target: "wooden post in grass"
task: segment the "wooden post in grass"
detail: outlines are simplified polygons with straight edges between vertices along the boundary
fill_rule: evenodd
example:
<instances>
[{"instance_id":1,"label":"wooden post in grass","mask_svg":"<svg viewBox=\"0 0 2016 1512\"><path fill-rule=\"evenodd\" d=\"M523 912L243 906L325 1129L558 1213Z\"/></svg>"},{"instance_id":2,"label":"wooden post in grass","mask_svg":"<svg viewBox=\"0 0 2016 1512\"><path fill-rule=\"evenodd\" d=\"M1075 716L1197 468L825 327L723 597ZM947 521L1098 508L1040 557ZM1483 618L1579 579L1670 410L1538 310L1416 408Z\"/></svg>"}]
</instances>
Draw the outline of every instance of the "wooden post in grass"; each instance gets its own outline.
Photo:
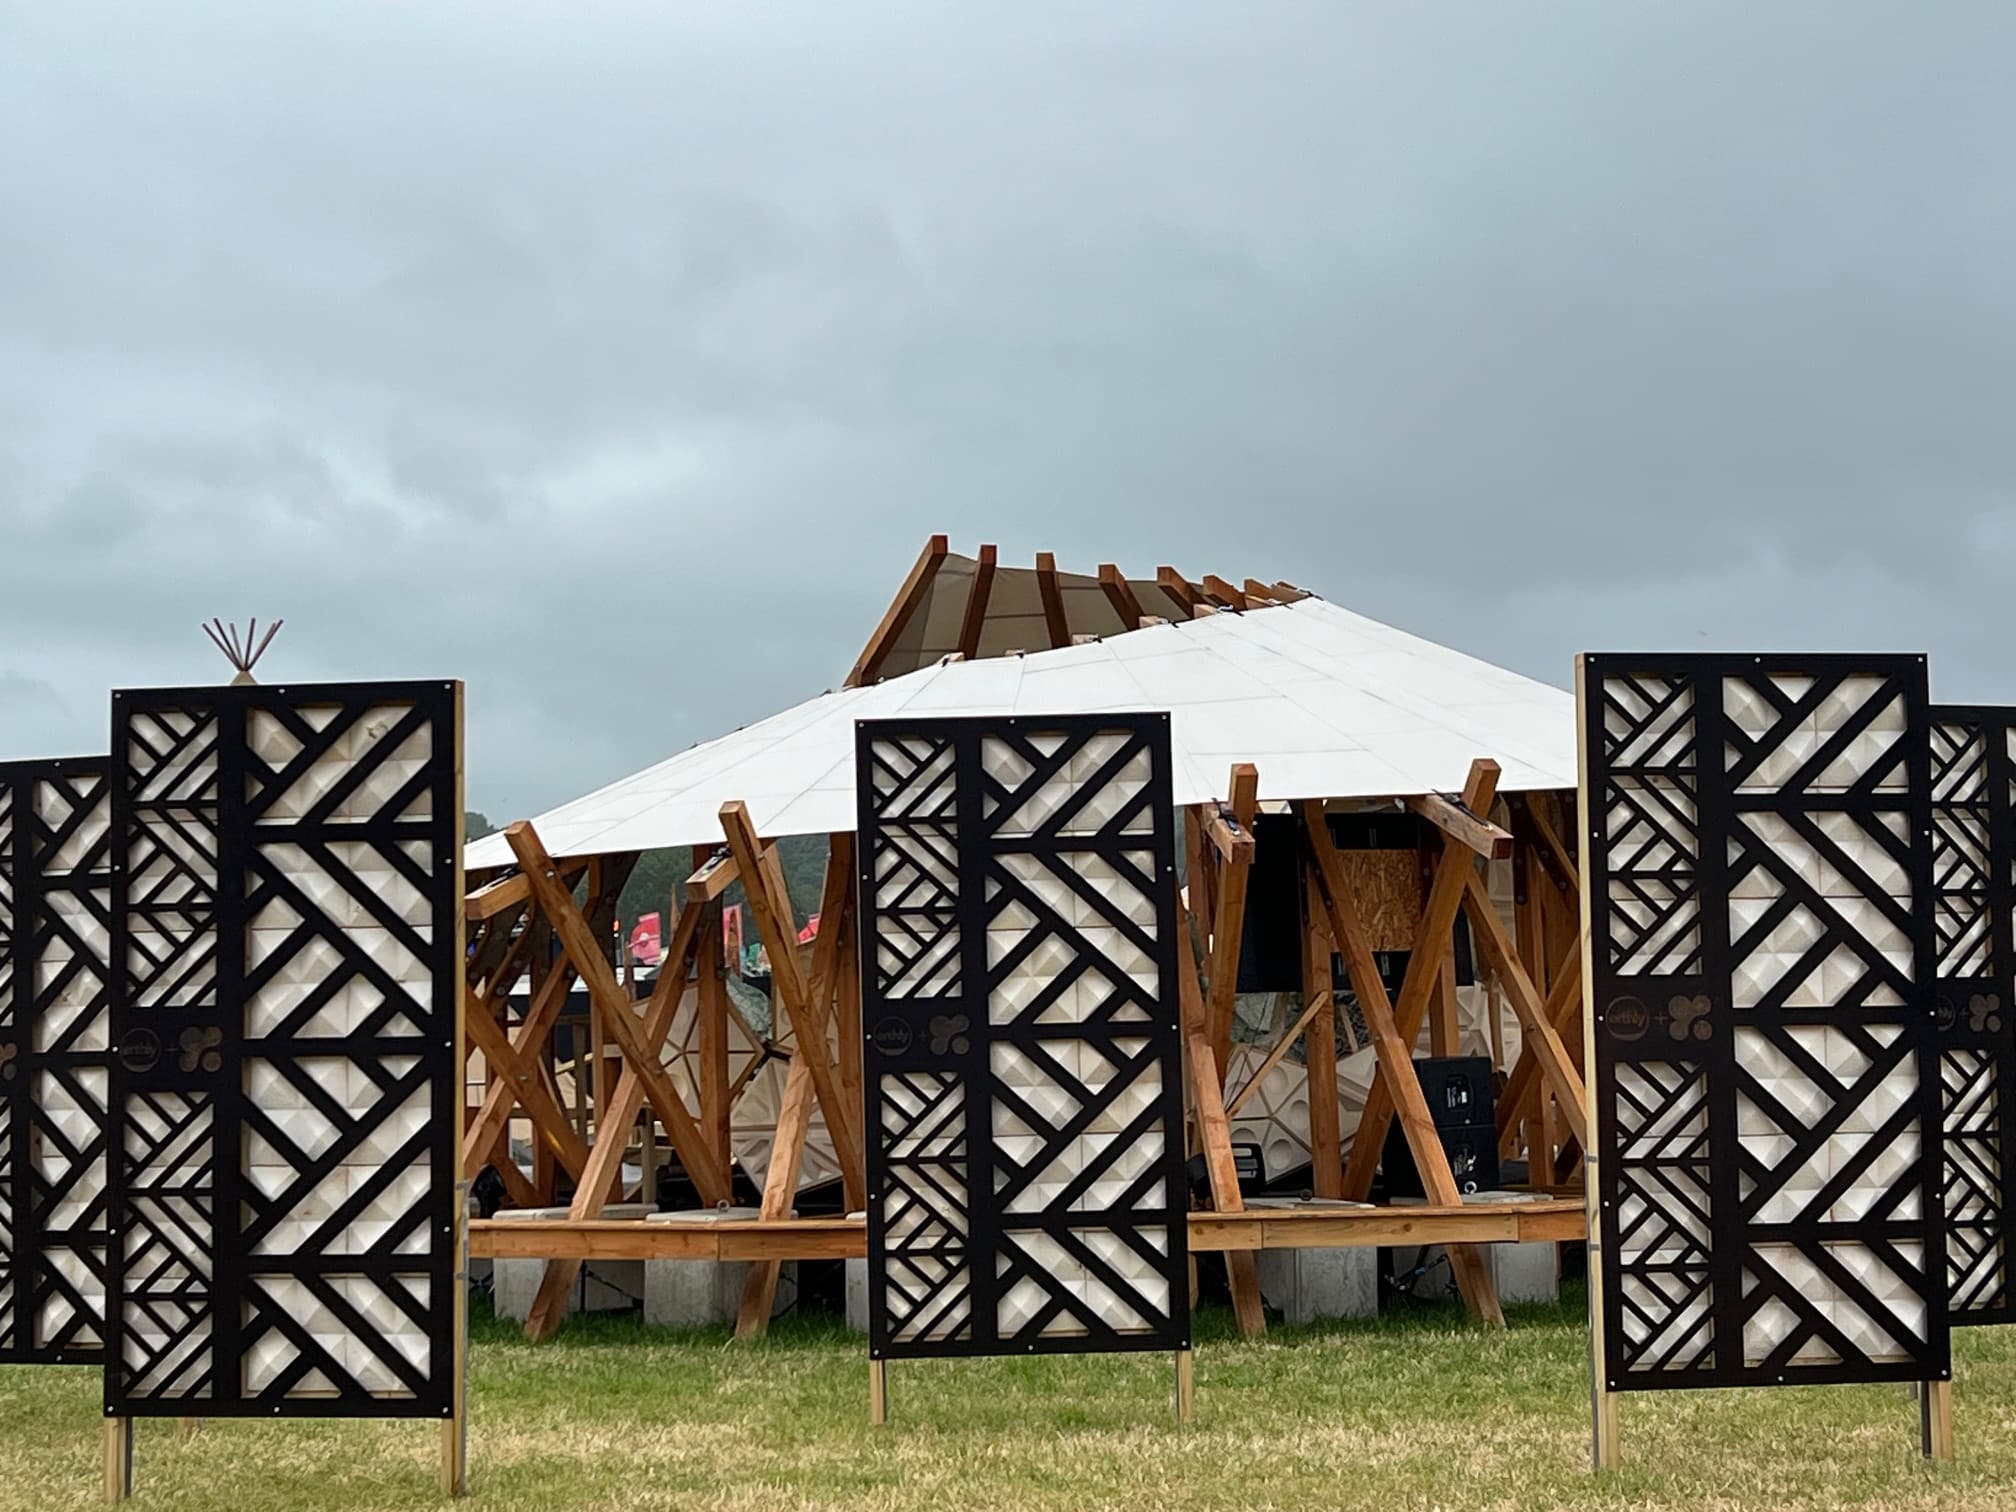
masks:
<instances>
[{"instance_id":1,"label":"wooden post in grass","mask_svg":"<svg viewBox=\"0 0 2016 1512\"><path fill-rule=\"evenodd\" d=\"M1192 1351L1188 1348L1175 1350L1175 1399L1177 1422L1186 1424L1192 1421L1194 1413L1194 1367Z\"/></svg>"},{"instance_id":2,"label":"wooden post in grass","mask_svg":"<svg viewBox=\"0 0 2016 1512\"><path fill-rule=\"evenodd\" d=\"M878 1358L872 1358L869 1362L869 1416L871 1426L885 1426L888 1420L887 1362Z\"/></svg>"},{"instance_id":3,"label":"wooden post in grass","mask_svg":"<svg viewBox=\"0 0 2016 1512\"><path fill-rule=\"evenodd\" d=\"M122 1502L130 1498L133 1488L133 1419L121 1416L108 1416L103 1423L103 1496L107 1502Z\"/></svg>"}]
</instances>

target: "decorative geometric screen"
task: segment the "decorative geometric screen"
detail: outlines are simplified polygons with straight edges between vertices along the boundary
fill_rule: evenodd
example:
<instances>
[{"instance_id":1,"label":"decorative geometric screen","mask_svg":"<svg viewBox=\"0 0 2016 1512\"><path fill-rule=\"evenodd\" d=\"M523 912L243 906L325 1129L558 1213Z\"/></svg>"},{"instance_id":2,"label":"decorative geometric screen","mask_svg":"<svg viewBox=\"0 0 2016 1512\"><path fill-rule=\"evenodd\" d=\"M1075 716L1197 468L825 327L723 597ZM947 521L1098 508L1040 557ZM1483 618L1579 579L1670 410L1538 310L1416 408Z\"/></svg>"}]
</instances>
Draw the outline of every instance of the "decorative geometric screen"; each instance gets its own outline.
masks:
<instances>
[{"instance_id":1,"label":"decorative geometric screen","mask_svg":"<svg viewBox=\"0 0 2016 1512\"><path fill-rule=\"evenodd\" d=\"M1174 924L1175 874L1167 715L1103 715L1062 718L868 721L857 726L869 1207L871 1356L879 1358L1189 1347L1186 1219Z\"/></svg>"},{"instance_id":2,"label":"decorative geometric screen","mask_svg":"<svg viewBox=\"0 0 2016 1512\"><path fill-rule=\"evenodd\" d=\"M1609 1389L1941 1378L1949 1371L1938 1052L1934 1016L1926 670L1921 657L1586 656L1579 667L1593 996L1605 1369Z\"/></svg>"},{"instance_id":3,"label":"decorative geometric screen","mask_svg":"<svg viewBox=\"0 0 2016 1512\"><path fill-rule=\"evenodd\" d=\"M120 865L113 884L113 1213L119 1248L110 1286L106 1408L119 1415L448 1416L458 1359L453 1336L460 1073L460 684L431 682L276 688L252 686L115 693L113 703L113 819Z\"/></svg>"},{"instance_id":4,"label":"decorative geometric screen","mask_svg":"<svg viewBox=\"0 0 2016 1512\"><path fill-rule=\"evenodd\" d=\"M1936 916L1938 1037L1944 1111L1943 1201L1949 1227L1949 1318L1954 1325L2016 1321L2009 1288L2007 1219L2016 1191L2016 1121L2003 1118L2002 1103L2016 1088L2016 1013L2012 1013L2012 972L2016 972L2016 884L2011 815L2016 787L2016 710L1935 706L1932 711L1933 887Z\"/></svg>"},{"instance_id":5,"label":"decorative geometric screen","mask_svg":"<svg viewBox=\"0 0 2016 1512\"><path fill-rule=\"evenodd\" d=\"M102 1360L109 1210L106 1188L107 960L112 857L105 757L0 764L0 1363L95 1363Z\"/></svg>"}]
</instances>

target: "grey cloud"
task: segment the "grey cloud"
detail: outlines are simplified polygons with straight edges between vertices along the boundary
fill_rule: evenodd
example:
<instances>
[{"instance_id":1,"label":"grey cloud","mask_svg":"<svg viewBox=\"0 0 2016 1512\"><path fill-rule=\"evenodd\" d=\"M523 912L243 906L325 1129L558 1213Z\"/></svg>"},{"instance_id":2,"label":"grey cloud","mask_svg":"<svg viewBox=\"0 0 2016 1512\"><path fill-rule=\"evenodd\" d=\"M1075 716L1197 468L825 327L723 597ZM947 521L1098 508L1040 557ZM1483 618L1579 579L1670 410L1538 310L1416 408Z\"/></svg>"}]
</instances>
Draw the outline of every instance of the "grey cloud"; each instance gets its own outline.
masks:
<instances>
[{"instance_id":1,"label":"grey cloud","mask_svg":"<svg viewBox=\"0 0 2016 1512\"><path fill-rule=\"evenodd\" d=\"M1560 682L1576 649L1622 644L1876 644L1930 648L1941 691L2002 698L2016 441L2016 98L2005 86L2016 15L1984 0L1917 12L1880 4L1399 6L1189 3L502 7L450 1L273 7L198 0L175 8L55 6L15 19L0 68L0 663L62 691L62 713L0 720L7 755L100 742L106 686L213 676L197 617L286 614L275 662L290 676L462 673L471 680L472 801L494 814L529 811L810 693L840 677L927 532L1028 554L1290 577L1365 612Z\"/></svg>"}]
</instances>

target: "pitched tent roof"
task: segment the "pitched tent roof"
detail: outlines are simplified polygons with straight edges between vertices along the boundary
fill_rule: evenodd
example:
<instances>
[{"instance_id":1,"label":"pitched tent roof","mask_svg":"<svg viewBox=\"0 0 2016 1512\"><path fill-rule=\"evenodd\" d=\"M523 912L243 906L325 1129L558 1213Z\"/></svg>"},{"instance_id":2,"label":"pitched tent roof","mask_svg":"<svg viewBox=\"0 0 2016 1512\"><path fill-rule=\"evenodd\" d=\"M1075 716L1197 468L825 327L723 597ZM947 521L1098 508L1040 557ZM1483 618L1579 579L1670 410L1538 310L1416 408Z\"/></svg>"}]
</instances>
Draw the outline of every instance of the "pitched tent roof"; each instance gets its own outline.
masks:
<instances>
[{"instance_id":1,"label":"pitched tent roof","mask_svg":"<svg viewBox=\"0 0 2016 1512\"><path fill-rule=\"evenodd\" d=\"M1166 709L1172 713L1175 799L1180 805L1227 799L1229 767L1243 760L1257 765L1261 799L1386 798L1460 790L1472 759L1487 755L1502 763L1501 791L1570 788L1576 784L1573 695L1311 598L1237 614L1226 612L1025 656L935 664L873 685L827 693L541 814L533 820L549 853L563 857L720 842L719 808L741 798L765 838L854 830L854 721L886 716L1023 715ZM500 835L472 843L466 859L471 868L510 865L513 856Z\"/></svg>"}]
</instances>

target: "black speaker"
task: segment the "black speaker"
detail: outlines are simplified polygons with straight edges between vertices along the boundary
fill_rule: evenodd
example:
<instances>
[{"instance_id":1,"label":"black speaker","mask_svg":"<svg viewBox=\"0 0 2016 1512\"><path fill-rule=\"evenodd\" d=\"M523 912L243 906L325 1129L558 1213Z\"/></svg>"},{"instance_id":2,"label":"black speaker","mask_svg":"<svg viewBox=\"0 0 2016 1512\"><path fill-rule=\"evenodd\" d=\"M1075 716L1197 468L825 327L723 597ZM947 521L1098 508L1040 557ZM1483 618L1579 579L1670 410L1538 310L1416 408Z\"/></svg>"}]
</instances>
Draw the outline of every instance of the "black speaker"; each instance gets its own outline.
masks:
<instances>
[{"instance_id":1,"label":"black speaker","mask_svg":"<svg viewBox=\"0 0 2016 1512\"><path fill-rule=\"evenodd\" d=\"M1302 946L1304 923L1299 821L1293 814L1273 815L1257 815L1253 828L1255 852L1248 874L1236 987L1239 993L1298 992L1302 989Z\"/></svg>"},{"instance_id":2,"label":"black speaker","mask_svg":"<svg viewBox=\"0 0 2016 1512\"><path fill-rule=\"evenodd\" d=\"M1417 1058L1414 1065L1458 1188L1464 1191L1494 1190L1500 1185L1494 1090L1489 1059L1485 1057ZM1425 1195L1425 1189L1398 1118L1391 1123L1381 1157L1387 1197Z\"/></svg>"}]
</instances>

